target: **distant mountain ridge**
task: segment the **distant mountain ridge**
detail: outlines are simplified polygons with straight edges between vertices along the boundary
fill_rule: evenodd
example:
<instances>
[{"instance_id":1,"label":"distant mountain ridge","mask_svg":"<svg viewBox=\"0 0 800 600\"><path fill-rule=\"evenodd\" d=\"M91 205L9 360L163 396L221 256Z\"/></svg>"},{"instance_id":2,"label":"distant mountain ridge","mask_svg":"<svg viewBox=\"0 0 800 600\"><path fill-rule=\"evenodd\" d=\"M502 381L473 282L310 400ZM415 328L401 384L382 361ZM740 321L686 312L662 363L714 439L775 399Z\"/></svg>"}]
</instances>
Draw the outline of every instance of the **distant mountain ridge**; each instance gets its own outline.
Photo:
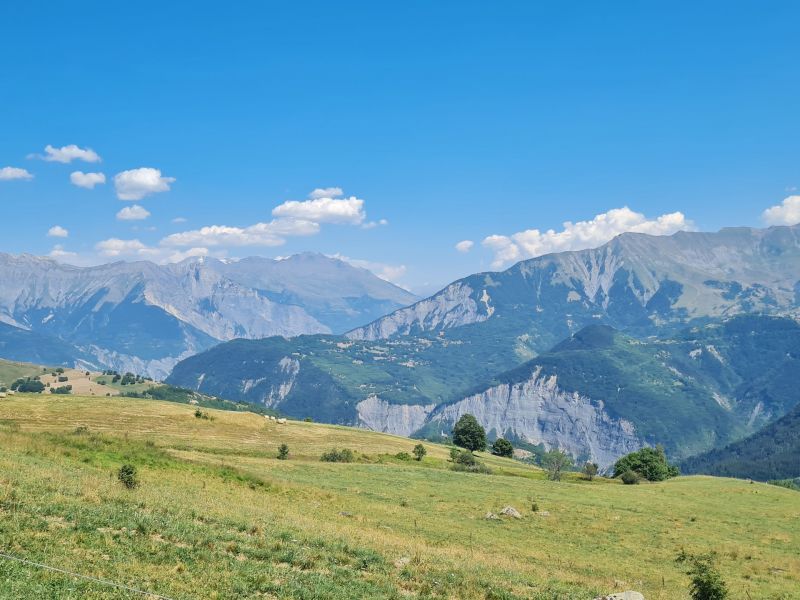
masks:
<instances>
[{"instance_id":1,"label":"distant mountain ridge","mask_svg":"<svg viewBox=\"0 0 800 600\"><path fill-rule=\"evenodd\" d=\"M0 352L13 353L2 356L18 360L40 360L42 349L26 355L18 344L3 343L4 335L27 340L29 351L49 338L67 354L72 346L72 357L59 361L128 370L163 378L179 360L218 343L238 337L255 338L277 335L340 332L415 300L415 296L367 271L319 254L300 254L281 260L259 258L225 261L209 258L192 258L176 264L159 265L149 262L119 262L93 267L76 267L33 256L0 254L0 321L16 330L0 329Z\"/></svg>"},{"instance_id":2,"label":"distant mountain ridge","mask_svg":"<svg viewBox=\"0 0 800 600\"><path fill-rule=\"evenodd\" d=\"M569 448L574 455L607 461L629 448L663 442L678 459L731 441L786 413L795 400L785 393L785 370L768 368L748 344L754 338L774 349L764 354L778 365L793 361L800 351L782 346L781 335L793 344L800 303L800 226L763 229L732 228L715 233L681 233L664 237L625 233L597 249L554 254L523 261L502 272L476 274L454 282L436 294L341 336L312 336L224 344L176 365L170 382L217 395L266 404L291 414L396 433L437 436L447 432L460 413L477 412L495 435L508 435L530 444ZM632 397L617 401L615 381L661 408L652 415ZM611 347L579 351L581 335L609 341ZM647 375L659 384L645 385L636 382L637 368L619 368L627 361L642 361L640 376ZM585 374L596 373L598 380L569 369L565 356L580 360ZM680 419L670 419L669 402L680 408ZM681 348L681 358L661 358L673 348ZM688 400L674 394L673 390L693 390ZM761 371L749 369L748 364L764 366ZM773 327L783 330L772 338Z\"/></svg>"}]
</instances>

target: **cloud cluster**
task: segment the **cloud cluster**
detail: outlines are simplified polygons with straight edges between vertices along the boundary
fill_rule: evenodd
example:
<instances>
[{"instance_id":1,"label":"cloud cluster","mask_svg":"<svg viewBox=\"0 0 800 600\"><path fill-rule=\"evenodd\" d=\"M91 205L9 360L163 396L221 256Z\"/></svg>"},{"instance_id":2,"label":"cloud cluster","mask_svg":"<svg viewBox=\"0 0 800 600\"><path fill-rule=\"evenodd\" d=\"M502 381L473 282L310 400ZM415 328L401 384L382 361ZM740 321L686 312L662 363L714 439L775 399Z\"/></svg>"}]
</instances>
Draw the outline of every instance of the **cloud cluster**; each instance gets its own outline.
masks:
<instances>
[{"instance_id":1,"label":"cloud cluster","mask_svg":"<svg viewBox=\"0 0 800 600\"><path fill-rule=\"evenodd\" d=\"M70 180L73 185L88 189L92 189L99 184L105 184L106 180L105 174L98 172L93 172L85 173L81 171L75 171L70 174Z\"/></svg>"},{"instance_id":2,"label":"cloud cluster","mask_svg":"<svg viewBox=\"0 0 800 600\"><path fill-rule=\"evenodd\" d=\"M41 159L49 162L70 163L75 160L80 160L84 162L93 163L100 162L101 158L96 152L89 148L81 148L74 144L57 148L51 145L45 146L45 155L31 154L27 158Z\"/></svg>"},{"instance_id":3,"label":"cloud cluster","mask_svg":"<svg viewBox=\"0 0 800 600\"><path fill-rule=\"evenodd\" d=\"M343 190L339 187L328 187L326 188L315 188L309 195L309 199L330 198L334 198L343 195Z\"/></svg>"},{"instance_id":4,"label":"cloud cluster","mask_svg":"<svg viewBox=\"0 0 800 600\"><path fill-rule=\"evenodd\" d=\"M7 167L0 168L0 181L21 180L28 180L33 179L33 175L25 169L21 168L7 166Z\"/></svg>"},{"instance_id":5,"label":"cloud cluster","mask_svg":"<svg viewBox=\"0 0 800 600\"><path fill-rule=\"evenodd\" d=\"M160 245L174 247L201 246L279 246L285 243L287 236L305 236L317 234L320 228L319 224L311 221L291 219L275 219L266 223L259 223L243 228L239 227L215 225L203 227L199 229L172 234L162 240Z\"/></svg>"},{"instance_id":6,"label":"cloud cluster","mask_svg":"<svg viewBox=\"0 0 800 600\"><path fill-rule=\"evenodd\" d=\"M121 172L114 176L114 184L117 195L120 200L131 201L139 200L153 193L165 192L170 190L170 184L174 182L176 178L163 176L159 169L148 167L142 167Z\"/></svg>"},{"instance_id":7,"label":"cloud cluster","mask_svg":"<svg viewBox=\"0 0 800 600\"><path fill-rule=\"evenodd\" d=\"M54 225L48 230L47 235L50 237L57 237L66 238L69 234L68 230L64 228L59 225Z\"/></svg>"},{"instance_id":8,"label":"cloud cluster","mask_svg":"<svg viewBox=\"0 0 800 600\"><path fill-rule=\"evenodd\" d=\"M492 264L493 268L499 268L512 262L549 253L592 248L602 245L621 233L634 232L656 235L669 235L681 230L692 230L694 225L680 212L668 213L651 220L627 207L621 207L596 215L592 220L576 222L565 222L561 231L550 230L543 232L537 229L522 231L509 236L501 235L492 235L485 238L481 244L492 251L494 255Z\"/></svg>"},{"instance_id":9,"label":"cloud cluster","mask_svg":"<svg viewBox=\"0 0 800 600\"><path fill-rule=\"evenodd\" d=\"M134 204L135 205L127 206L118 211L116 215L117 220L130 221L147 219L151 213L141 206Z\"/></svg>"},{"instance_id":10,"label":"cloud cluster","mask_svg":"<svg viewBox=\"0 0 800 600\"><path fill-rule=\"evenodd\" d=\"M353 196L348 198L319 197L304 201L288 201L274 208L272 212L273 217L296 219L322 223L359 225L363 223L366 217L364 209L364 201Z\"/></svg>"},{"instance_id":11,"label":"cloud cluster","mask_svg":"<svg viewBox=\"0 0 800 600\"><path fill-rule=\"evenodd\" d=\"M800 223L800 195L794 195L786 198L779 204L766 209L762 214L762 218L765 223L769 225L792 225Z\"/></svg>"}]
</instances>

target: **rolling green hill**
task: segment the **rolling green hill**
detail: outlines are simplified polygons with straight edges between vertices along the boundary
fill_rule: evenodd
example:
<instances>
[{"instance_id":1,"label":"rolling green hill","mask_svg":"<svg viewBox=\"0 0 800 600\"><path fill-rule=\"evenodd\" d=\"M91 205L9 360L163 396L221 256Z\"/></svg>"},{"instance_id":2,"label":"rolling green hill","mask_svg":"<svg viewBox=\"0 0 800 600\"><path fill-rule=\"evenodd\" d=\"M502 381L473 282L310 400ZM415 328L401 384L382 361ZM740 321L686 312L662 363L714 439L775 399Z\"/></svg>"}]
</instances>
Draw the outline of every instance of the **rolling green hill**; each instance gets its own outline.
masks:
<instances>
[{"instance_id":1,"label":"rolling green hill","mask_svg":"<svg viewBox=\"0 0 800 600\"><path fill-rule=\"evenodd\" d=\"M449 331L429 337L408 336L376 341L354 340L333 336L303 336L295 339L235 340L190 358L177 365L168 382L208 394L265 405L292 416L342 424L358 424L374 430L439 439L463 412L475 414L492 435L504 435L529 444L570 449L576 457L611 462L618 455L642 445L663 444L673 458L683 458L734 441L781 417L798 402L795 390L800 382L800 326L794 319L752 315L704 324L661 338L637 339L600 324L589 326L518 367L506 372L499 357L517 352L499 339L478 337L474 325L458 328L455 340ZM583 406L564 419L565 407L573 407L576 394ZM608 440L607 447L599 447L599 440Z\"/></svg>"},{"instance_id":2,"label":"rolling green hill","mask_svg":"<svg viewBox=\"0 0 800 600\"><path fill-rule=\"evenodd\" d=\"M649 600L670 600L687 596L688 579L674 560L679 551L717 552L719 567L736 600L752 598L793 598L800 584L800 494L777 487L709 477L680 477L663 483L628 486L601 478L588 483L572 473L562 482L547 481L541 471L511 460L479 455L495 471L491 476L450 471L447 447L426 443L429 455L420 463L395 457L416 443L399 437L343 427L289 421L285 426L255 414L207 410L207 418L195 418L193 406L138 399L18 396L0 402L0 552L71 572L124 584L178 600L194 598L375 598L584 600L607 592L637 589ZM81 600L140 597L93 582L2 559L0 563L0 597ZM332 447L351 448L358 458L351 464L321 463L318 456ZM137 466L139 486L129 491L117 481L116 472L125 462ZM484 519L509 505L521 511L522 518ZM289 445L289 461L274 458L281 442Z\"/></svg>"}]
</instances>

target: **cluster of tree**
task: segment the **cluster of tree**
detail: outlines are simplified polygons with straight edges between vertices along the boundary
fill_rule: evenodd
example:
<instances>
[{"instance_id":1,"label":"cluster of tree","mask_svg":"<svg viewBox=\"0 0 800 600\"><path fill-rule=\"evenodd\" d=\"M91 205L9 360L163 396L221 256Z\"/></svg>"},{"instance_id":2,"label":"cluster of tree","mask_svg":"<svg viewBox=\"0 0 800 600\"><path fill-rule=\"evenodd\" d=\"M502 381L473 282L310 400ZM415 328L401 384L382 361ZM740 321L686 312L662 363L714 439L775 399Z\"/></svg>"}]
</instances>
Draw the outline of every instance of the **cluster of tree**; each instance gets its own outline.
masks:
<instances>
[{"instance_id":1,"label":"cluster of tree","mask_svg":"<svg viewBox=\"0 0 800 600\"><path fill-rule=\"evenodd\" d=\"M68 385L64 386L61 386L54 388L51 389L51 393L56 394L64 395L73 393L72 392L72 385Z\"/></svg>"},{"instance_id":2,"label":"cluster of tree","mask_svg":"<svg viewBox=\"0 0 800 600\"><path fill-rule=\"evenodd\" d=\"M355 461L355 454L352 450L345 448L340 450L335 448L323 453L319 459L323 462L329 462L350 463Z\"/></svg>"},{"instance_id":3,"label":"cluster of tree","mask_svg":"<svg viewBox=\"0 0 800 600\"><path fill-rule=\"evenodd\" d=\"M662 481L680 474L678 467L669 464L663 447L657 446L656 448L646 447L620 458L614 465L614 477L621 477L625 484L637 483L639 479L645 479L654 482Z\"/></svg>"},{"instance_id":4,"label":"cluster of tree","mask_svg":"<svg viewBox=\"0 0 800 600\"><path fill-rule=\"evenodd\" d=\"M17 379L11 386L12 390L24 393L40 393L44 391L45 385L40 380L39 375L32 378L30 377Z\"/></svg>"}]
</instances>

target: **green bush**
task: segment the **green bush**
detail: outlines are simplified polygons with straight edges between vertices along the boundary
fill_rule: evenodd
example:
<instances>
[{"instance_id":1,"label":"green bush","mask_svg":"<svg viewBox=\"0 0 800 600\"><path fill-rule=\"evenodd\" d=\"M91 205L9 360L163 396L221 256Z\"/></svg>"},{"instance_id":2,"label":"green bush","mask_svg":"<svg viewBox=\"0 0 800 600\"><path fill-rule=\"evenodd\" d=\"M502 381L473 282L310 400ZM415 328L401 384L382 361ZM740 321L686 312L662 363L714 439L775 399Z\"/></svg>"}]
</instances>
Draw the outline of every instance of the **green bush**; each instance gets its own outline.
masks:
<instances>
[{"instance_id":1,"label":"green bush","mask_svg":"<svg viewBox=\"0 0 800 600\"><path fill-rule=\"evenodd\" d=\"M455 471L477 473L491 474L492 470L483 463L479 462L471 452L465 451L458 451L457 455L453 458L453 464L450 468Z\"/></svg>"},{"instance_id":2,"label":"green bush","mask_svg":"<svg viewBox=\"0 0 800 600\"><path fill-rule=\"evenodd\" d=\"M514 448L512 444L507 440L503 438L499 438L493 443L491 453L497 456L509 458L513 457Z\"/></svg>"},{"instance_id":3,"label":"green bush","mask_svg":"<svg viewBox=\"0 0 800 600\"><path fill-rule=\"evenodd\" d=\"M453 441L455 445L466 449L472 452L477 451L483 451L486 447L486 434L484 429L473 415L469 414L463 414L454 427L453 432Z\"/></svg>"},{"instance_id":4,"label":"green bush","mask_svg":"<svg viewBox=\"0 0 800 600\"><path fill-rule=\"evenodd\" d=\"M125 464L120 467L117 476L118 480L128 489L133 489L138 487L139 483L137 475L137 470L135 466L130 464Z\"/></svg>"},{"instance_id":5,"label":"green bush","mask_svg":"<svg viewBox=\"0 0 800 600\"><path fill-rule=\"evenodd\" d=\"M656 448L646 447L620 458L614 465L614 476L617 477L628 471L634 471L649 481L662 481L680 474L678 468L669 464L663 448L664 447L658 446Z\"/></svg>"},{"instance_id":6,"label":"green bush","mask_svg":"<svg viewBox=\"0 0 800 600\"><path fill-rule=\"evenodd\" d=\"M37 377L35 378L18 379L12 384L11 389L24 393L40 393L45 390L45 386Z\"/></svg>"},{"instance_id":7,"label":"green bush","mask_svg":"<svg viewBox=\"0 0 800 600\"><path fill-rule=\"evenodd\" d=\"M691 582L689 587L691 600L725 600L728 596L727 586L715 566L713 554L693 555L682 550L676 560L679 564L683 564L687 566L686 574L690 576Z\"/></svg>"},{"instance_id":8,"label":"green bush","mask_svg":"<svg viewBox=\"0 0 800 600\"><path fill-rule=\"evenodd\" d=\"M60 386L51 390L51 393L56 394L71 394L72 392L72 385L68 385L64 386Z\"/></svg>"},{"instance_id":9,"label":"green bush","mask_svg":"<svg viewBox=\"0 0 800 600\"><path fill-rule=\"evenodd\" d=\"M632 470L628 470L621 474L621 478L622 482L626 485L631 485L638 484L640 480L640 477L638 473Z\"/></svg>"},{"instance_id":10,"label":"green bush","mask_svg":"<svg viewBox=\"0 0 800 600\"><path fill-rule=\"evenodd\" d=\"M590 462L586 462L583 467L582 472L584 476L587 480L592 481L597 474L599 470L599 466L595 463Z\"/></svg>"},{"instance_id":11,"label":"green bush","mask_svg":"<svg viewBox=\"0 0 800 600\"><path fill-rule=\"evenodd\" d=\"M427 453L426 448L420 443L414 447L413 452L414 456L417 461L421 461Z\"/></svg>"},{"instance_id":12,"label":"green bush","mask_svg":"<svg viewBox=\"0 0 800 600\"><path fill-rule=\"evenodd\" d=\"M346 448L340 450L336 449L332 449L322 454L320 459L323 462L352 463L355 459L355 453L351 450Z\"/></svg>"},{"instance_id":13,"label":"green bush","mask_svg":"<svg viewBox=\"0 0 800 600\"><path fill-rule=\"evenodd\" d=\"M279 446L277 457L280 460L287 460L289 456L289 448L287 444L284 443Z\"/></svg>"},{"instance_id":14,"label":"green bush","mask_svg":"<svg viewBox=\"0 0 800 600\"><path fill-rule=\"evenodd\" d=\"M412 458L410 454L404 451L403 451L396 453L395 458L404 461L410 461Z\"/></svg>"}]
</instances>

